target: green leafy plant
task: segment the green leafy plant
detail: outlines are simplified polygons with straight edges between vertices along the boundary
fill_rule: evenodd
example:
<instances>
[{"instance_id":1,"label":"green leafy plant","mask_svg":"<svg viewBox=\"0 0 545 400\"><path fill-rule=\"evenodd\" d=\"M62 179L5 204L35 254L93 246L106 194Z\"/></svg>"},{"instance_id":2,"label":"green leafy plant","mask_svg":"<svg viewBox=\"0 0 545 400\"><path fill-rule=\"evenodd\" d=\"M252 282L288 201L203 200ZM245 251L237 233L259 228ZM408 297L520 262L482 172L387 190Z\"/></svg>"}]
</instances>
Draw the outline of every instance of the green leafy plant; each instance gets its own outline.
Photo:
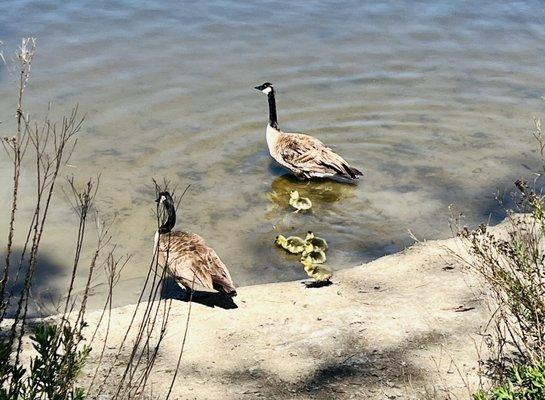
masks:
<instances>
[{"instance_id":1,"label":"green leafy plant","mask_svg":"<svg viewBox=\"0 0 545 400\"><path fill-rule=\"evenodd\" d=\"M81 400L85 398L85 392L82 388L76 387L76 380L91 350L89 346L83 344L83 338L80 333L80 329L72 326L66 321L59 325L47 324L40 324L35 326L30 337L36 355L31 358L28 370L21 364L13 364L10 359L14 348L10 348L8 340L0 340L0 381L2 385L0 389L0 399L16 399Z\"/></svg>"},{"instance_id":2,"label":"green leafy plant","mask_svg":"<svg viewBox=\"0 0 545 400\"><path fill-rule=\"evenodd\" d=\"M473 400L540 400L545 399L545 364L539 364L534 366L515 365L509 368L507 373L506 380L501 386L487 392L482 390L473 395Z\"/></svg>"}]
</instances>

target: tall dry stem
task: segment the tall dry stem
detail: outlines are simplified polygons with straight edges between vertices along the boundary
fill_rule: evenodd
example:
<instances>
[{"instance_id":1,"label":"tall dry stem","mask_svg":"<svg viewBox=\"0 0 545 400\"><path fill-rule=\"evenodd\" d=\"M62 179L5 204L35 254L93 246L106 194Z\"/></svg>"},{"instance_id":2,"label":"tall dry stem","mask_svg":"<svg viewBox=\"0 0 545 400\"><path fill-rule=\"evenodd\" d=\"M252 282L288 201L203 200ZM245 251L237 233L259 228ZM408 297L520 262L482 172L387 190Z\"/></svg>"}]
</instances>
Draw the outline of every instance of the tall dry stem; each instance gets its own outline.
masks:
<instances>
[{"instance_id":1,"label":"tall dry stem","mask_svg":"<svg viewBox=\"0 0 545 400\"><path fill-rule=\"evenodd\" d=\"M9 274L15 226L16 214L18 198L21 164L28 141L24 128L27 122L24 118L23 103L24 93L29 79L32 62L36 49L36 38L23 38L19 50L15 55L18 61L19 69L18 101L16 112L16 133L11 137L4 137L2 143L8 155L12 159L13 173L13 180L11 209L7 243L6 247L5 262L0 283L0 307L4 308L4 302L5 290ZM3 55L1 60L5 61Z\"/></svg>"}]
</instances>

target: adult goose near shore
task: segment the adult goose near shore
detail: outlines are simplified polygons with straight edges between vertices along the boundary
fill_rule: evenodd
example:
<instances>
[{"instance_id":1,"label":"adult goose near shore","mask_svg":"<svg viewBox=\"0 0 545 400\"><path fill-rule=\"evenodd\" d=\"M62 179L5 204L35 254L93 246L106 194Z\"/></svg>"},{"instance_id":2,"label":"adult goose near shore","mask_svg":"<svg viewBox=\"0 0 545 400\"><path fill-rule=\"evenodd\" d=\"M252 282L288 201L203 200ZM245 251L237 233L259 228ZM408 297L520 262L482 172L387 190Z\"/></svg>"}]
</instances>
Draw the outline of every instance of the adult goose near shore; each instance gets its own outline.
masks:
<instances>
[{"instance_id":1,"label":"adult goose near shore","mask_svg":"<svg viewBox=\"0 0 545 400\"><path fill-rule=\"evenodd\" d=\"M176 220L176 212L174 202L169 192L160 192L157 199L159 216L163 222L156 233L154 243L154 255L158 249L158 263L172 275L178 284L183 286L190 291L220 292L230 296L236 296L236 289L227 268L213 249L206 244L202 237L196 234L180 231L173 231Z\"/></svg>"},{"instance_id":2,"label":"adult goose near shore","mask_svg":"<svg viewBox=\"0 0 545 400\"><path fill-rule=\"evenodd\" d=\"M289 133L281 131L278 126L275 98L275 89L271 83L267 82L254 88L267 94L269 106L269 122L266 129L266 139L270 154L277 162L289 170L300 179L307 179L315 177L329 177L347 180L354 180L363 175L359 170L351 166L340 156L327 147L318 139L303 133Z\"/></svg>"}]
</instances>

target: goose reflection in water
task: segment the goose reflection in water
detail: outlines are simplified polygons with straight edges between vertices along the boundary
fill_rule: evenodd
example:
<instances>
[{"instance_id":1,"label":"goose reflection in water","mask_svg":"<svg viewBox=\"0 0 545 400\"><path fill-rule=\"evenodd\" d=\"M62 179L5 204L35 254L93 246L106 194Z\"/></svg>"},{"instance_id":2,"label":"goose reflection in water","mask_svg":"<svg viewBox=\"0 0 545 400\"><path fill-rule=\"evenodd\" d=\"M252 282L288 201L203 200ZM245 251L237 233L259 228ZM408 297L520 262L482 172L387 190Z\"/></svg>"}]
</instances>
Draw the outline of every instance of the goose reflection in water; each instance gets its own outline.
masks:
<instances>
[{"instance_id":1,"label":"goose reflection in water","mask_svg":"<svg viewBox=\"0 0 545 400\"><path fill-rule=\"evenodd\" d=\"M309 198L312 202L315 209L319 209L321 204L326 203L332 203L356 196L356 185L349 185L328 179L314 179L311 181L302 181L290 174L281 176L276 177L273 181L267 195L270 201L282 208L289 208L288 202L292 191L298 191L300 196Z\"/></svg>"}]
</instances>

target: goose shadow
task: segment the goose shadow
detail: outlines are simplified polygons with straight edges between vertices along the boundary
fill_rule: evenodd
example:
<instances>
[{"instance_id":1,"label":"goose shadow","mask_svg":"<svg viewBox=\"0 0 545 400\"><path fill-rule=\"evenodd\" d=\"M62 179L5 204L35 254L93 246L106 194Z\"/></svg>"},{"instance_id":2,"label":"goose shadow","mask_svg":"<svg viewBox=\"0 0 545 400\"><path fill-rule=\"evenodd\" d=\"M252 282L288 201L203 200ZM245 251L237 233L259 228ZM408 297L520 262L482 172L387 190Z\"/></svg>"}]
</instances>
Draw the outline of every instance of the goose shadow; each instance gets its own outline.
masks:
<instances>
[{"instance_id":1,"label":"goose shadow","mask_svg":"<svg viewBox=\"0 0 545 400\"><path fill-rule=\"evenodd\" d=\"M329 286L333 284L333 282L329 280L323 281L310 281L306 280L308 281L302 281L301 283L308 289L325 287Z\"/></svg>"},{"instance_id":2,"label":"goose shadow","mask_svg":"<svg viewBox=\"0 0 545 400\"><path fill-rule=\"evenodd\" d=\"M214 308L216 307L224 309L234 309L239 308L232 298L223 294L218 292L212 293L195 291L190 301L209 307ZM189 295L189 291L180 287L173 278L169 276L170 277L166 277L160 293L161 299L171 299L185 302L189 302L190 297Z\"/></svg>"}]
</instances>

